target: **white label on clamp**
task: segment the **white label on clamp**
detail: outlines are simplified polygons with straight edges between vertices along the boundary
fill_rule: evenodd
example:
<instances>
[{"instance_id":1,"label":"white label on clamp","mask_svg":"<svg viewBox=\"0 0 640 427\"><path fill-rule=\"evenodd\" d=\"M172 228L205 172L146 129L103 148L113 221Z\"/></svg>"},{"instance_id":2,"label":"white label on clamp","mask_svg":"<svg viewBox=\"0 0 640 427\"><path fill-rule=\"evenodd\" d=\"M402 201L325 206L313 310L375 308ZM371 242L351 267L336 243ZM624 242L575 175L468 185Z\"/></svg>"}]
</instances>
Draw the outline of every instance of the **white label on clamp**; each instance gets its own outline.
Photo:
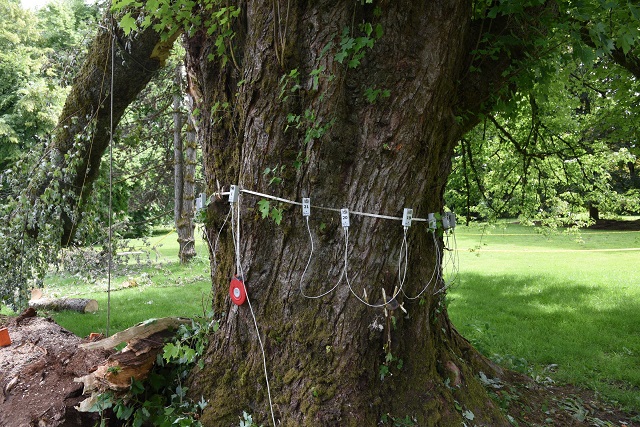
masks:
<instances>
[{"instance_id":1,"label":"white label on clamp","mask_svg":"<svg viewBox=\"0 0 640 427\"><path fill-rule=\"evenodd\" d=\"M411 225L413 213L413 209L408 208L404 208L402 223L403 227L410 227Z\"/></svg>"},{"instance_id":2,"label":"white label on clamp","mask_svg":"<svg viewBox=\"0 0 640 427\"><path fill-rule=\"evenodd\" d=\"M448 230L450 227L449 214L450 213L446 212L442 215L441 221L442 219L442 225L444 230Z\"/></svg>"},{"instance_id":3,"label":"white label on clamp","mask_svg":"<svg viewBox=\"0 0 640 427\"><path fill-rule=\"evenodd\" d=\"M434 213L429 213L428 216L428 222L429 228L433 230L437 229L437 222Z\"/></svg>"},{"instance_id":4,"label":"white label on clamp","mask_svg":"<svg viewBox=\"0 0 640 427\"><path fill-rule=\"evenodd\" d=\"M196 210L201 210L203 206L202 197L199 197L195 200L196 204Z\"/></svg>"},{"instance_id":5,"label":"white label on clamp","mask_svg":"<svg viewBox=\"0 0 640 427\"><path fill-rule=\"evenodd\" d=\"M208 201L206 193L200 193L200 198L201 208L207 208L208 202Z\"/></svg>"},{"instance_id":6,"label":"white label on clamp","mask_svg":"<svg viewBox=\"0 0 640 427\"><path fill-rule=\"evenodd\" d=\"M347 208L344 208L340 210L341 216L342 227L348 227L350 226L349 211Z\"/></svg>"},{"instance_id":7,"label":"white label on clamp","mask_svg":"<svg viewBox=\"0 0 640 427\"><path fill-rule=\"evenodd\" d=\"M236 203L238 200L240 190L239 186L235 185L231 185L230 187L229 196L229 203Z\"/></svg>"},{"instance_id":8,"label":"white label on clamp","mask_svg":"<svg viewBox=\"0 0 640 427\"><path fill-rule=\"evenodd\" d=\"M305 217L309 217L310 215L310 198L303 198L302 201L302 215Z\"/></svg>"}]
</instances>

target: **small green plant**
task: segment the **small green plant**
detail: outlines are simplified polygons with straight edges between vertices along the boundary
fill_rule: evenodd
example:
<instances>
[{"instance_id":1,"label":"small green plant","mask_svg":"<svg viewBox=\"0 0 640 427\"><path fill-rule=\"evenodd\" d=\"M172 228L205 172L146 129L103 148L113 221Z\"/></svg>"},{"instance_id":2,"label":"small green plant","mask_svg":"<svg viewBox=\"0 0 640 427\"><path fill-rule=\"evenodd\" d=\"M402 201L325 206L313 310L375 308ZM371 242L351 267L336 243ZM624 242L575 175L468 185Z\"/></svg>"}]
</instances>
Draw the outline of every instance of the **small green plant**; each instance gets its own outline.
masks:
<instances>
[{"instance_id":1,"label":"small green plant","mask_svg":"<svg viewBox=\"0 0 640 427\"><path fill-rule=\"evenodd\" d=\"M283 179L281 176L285 169L287 165L276 165L274 168L268 167L263 171L263 176L267 177L271 176L268 185L278 184L282 183Z\"/></svg>"},{"instance_id":2,"label":"small green plant","mask_svg":"<svg viewBox=\"0 0 640 427\"><path fill-rule=\"evenodd\" d=\"M259 426L253 422L252 415L249 414L245 411L243 411L242 417L240 421L239 427L261 427L263 426Z\"/></svg>"},{"instance_id":3,"label":"small green plant","mask_svg":"<svg viewBox=\"0 0 640 427\"><path fill-rule=\"evenodd\" d=\"M418 426L417 420L413 417L408 416L408 415L402 418L393 416L388 413L381 415L380 423L385 424L385 425L390 423L394 427L411 427Z\"/></svg>"},{"instance_id":4,"label":"small green plant","mask_svg":"<svg viewBox=\"0 0 640 427\"><path fill-rule=\"evenodd\" d=\"M261 199L258 203L258 209L263 219L268 217L272 219L279 226L283 217L283 210L276 206L271 206L270 202L265 199Z\"/></svg>"},{"instance_id":5,"label":"small green plant","mask_svg":"<svg viewBox=\"0 0 640 427\"><path fill-rule=\"evenodd\" d=\"M298 69L292 69L288 74L284 74L281 78L279 83L280 87L280 92L278 98L284 102L288 100L289 96L290 96L296 93L301 89L300 80L300 74Z\"/></svg>"},{"instance_id":6,"label":"small green plant","mask_svg":"<svg viewBox=\"0 0 640 427\"><path fill-rule=\"evenodd\" d=\"M386 352L385 356L385 360L379 369L379 375L382 382L388 376L392 375L391 368L394 367L398 370L401 370L403 367L403 360L395 356L390 352Z\"/></svg>"},{"instance_id":7,"label":"small green plant","mask_svg":"<svg viewBox=\"0 0 640 427\"><path fill-rule=\"evenodd\" d=\"M364 93L367 100L370 104L374 104L379 100L377 99L388 98L390 95L390 91L386 89L375 89L370 87L366 89L365 89Z\"/></svg>"},{"instance_id":8,"label":"small green plant","mask_svg":"<svg viewBox=\"0 0 640 427\"><path fill-rule=\"evenodd\" d=\"M107 372L112 374L117 375L120 371L121 373L122 368L119 366L110 366L107 370Z\"/></svg>"},{"instance_id":9,"label":"small green plant","mask_svg":"<svg viewBox=\"0 0 640 427\"><path fill-rule=\"evenodd\" d=\"M340 41L339 49L334 58L338 62L342 64L346 62L348 68L355 68L359 66L366 53L366 48L370 49L373 48L375 41L382 36L383 30L380 24L373 25L367 22L360 25L359 30L364 34L358 37L352 37L350 27L344 27Z\"/></svg>"}]
</instances>

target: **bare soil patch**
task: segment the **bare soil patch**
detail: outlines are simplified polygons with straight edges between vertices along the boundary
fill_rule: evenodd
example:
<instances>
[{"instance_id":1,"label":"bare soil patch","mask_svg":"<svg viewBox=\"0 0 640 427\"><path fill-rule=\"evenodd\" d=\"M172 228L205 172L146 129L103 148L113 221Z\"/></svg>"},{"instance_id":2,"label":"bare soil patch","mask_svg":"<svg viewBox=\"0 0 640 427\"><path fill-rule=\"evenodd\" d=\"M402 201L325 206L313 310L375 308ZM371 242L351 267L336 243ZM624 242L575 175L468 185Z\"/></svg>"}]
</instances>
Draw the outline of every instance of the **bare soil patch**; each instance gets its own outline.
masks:
<instances>
[{"instance_id":1,"label":"bare soil patch","mask_svg":"<svg viewBox=\"0 0 640 427\"><path fill-rule=\"evenodd\" d=\"M625 412L614 405L603 401L592 391L578 388L572 385L540 384L525 376L514 372L505 372L501 388L492 391L494 399L504 408L514 421L513 425L532 427L539 427L566 426L573 427L584 426L607 427L640 427L640 414Z\"/></svg>"},{"instance_id":2,"label":"bare soil patch","mask_svg":"<svg viewBox=\"0 0 640 427\"><path fill-rule=\"evenodd\" d=\"M39 317L29 317L21 319L13 317L0 317L0 327L8 327L12 345L0 348L0 427L53 426L93 426L97 419L95 414L78 413L74 408L82 398L82 384L74 382L73 379L87 374L92 371L108 357L111 352L103 350L86 351L78 348L83 340L58 325L52 319Z\"/></svg>"}]
</instances>

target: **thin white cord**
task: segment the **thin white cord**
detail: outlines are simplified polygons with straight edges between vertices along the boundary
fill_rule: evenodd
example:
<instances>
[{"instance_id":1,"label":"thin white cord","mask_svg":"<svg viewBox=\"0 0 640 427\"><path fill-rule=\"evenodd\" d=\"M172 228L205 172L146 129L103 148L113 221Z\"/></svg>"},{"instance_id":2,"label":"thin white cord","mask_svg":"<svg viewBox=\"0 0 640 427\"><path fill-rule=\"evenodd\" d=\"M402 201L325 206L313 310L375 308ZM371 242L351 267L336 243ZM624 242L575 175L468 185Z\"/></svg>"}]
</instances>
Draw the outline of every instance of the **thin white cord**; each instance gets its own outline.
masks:
<instances>
[{"instance_id":1,"label":"thin white cord","mask_svg":"<svg viewBox=\"0 0 640 427\"><path fill-rule=\"evenodd\" d=\"M404 226L403 229L403 238L398 259L398 280L400 284L400 288L403 287L406 280L407 271L408 267L408 248L407 237L408 227ZM401 275L403 249L404 248L404 271Z\"/></svg>"},{"instance_id":2,"label":"thin white cord","mask_svg":"<svg viewBox=\"0 0 640 427\"><path fill-rule=\"evenodd\" d=\"M242 269L240 259L240 219L241 215L240 208L240 198L239 196L236 204L237 208L236 223L236 234L235 236L236 240L234 244L236 251L236 274L239 274L242 282L244 283L244 277L241 271ZM232 212L234 212L233 207L232 208ZM233 215L232 217L232 223L233 221ZM246 288L245 291L246 294Z\"/></svg>"},{"instance_id":3,"label":"thin white cord","mask_svg":"<svg viewBox=\"0 0 640 427\"><path fill-rule=\"evenodd\" d=\"M387 301L383 301L382 304L371 304L366 301L356 294L351 285L350 280L348 276L348 248L349 232L348 227L344 227L345 242L344 263L344 276L351 294L355 297L362 303L369 307L376 308L381 308L385 306L390 302L393 301L402 290L402 285L396 288L391 298Z\"/></svg>"},{"instance_id":4,"label":"thin white cord","mask_svg":"<svg viewBox=\"0 0 640 427\"><path fill-rule=\"evenodd\" d=\"M297 205L301 206L303 203L263 193L256 192L242 188L240 191L244 193L290 204ZM401 217L391 216L387 215L377 214L355 211L350 210L349 213L355 215L364 216L373 218L393 220L397 220L401 221L404 219ZM335 212L340 212L340 209L328 207L321 206L311 205L311 208ZM411 221L423 222L427 222L428 220L424 218L417 218L413 217Z\"/></svg>"},{"instance_id":5,"label":"thin white cord","mask_svg":"<svg viewBox=\"0 0 640 427\"><path fill-rule=\"evenodd\" d=\"M307 263L300 279L299 288L301 293L305 298L312 299L317 299L325 296L334 291L340 282L344 273L344 269L339 279L333 287L327 291L321 294L317 295L309 295L305 294L302 284L303 283L303 279L310 264L314 251L314 245L312 236L309 224L309 218L310 217L306 216L306 226L308 231L311 248L310 254Z\"/></svg>"},{"instance_id":6,"label":"thin white cord","mask_svg":"<svg viewBox=\"0 0 640 427\"><path fill-rule=\"evenodd\" d=\"M222 225L219 230L214 244L212 245L205 227L202 224L201 228L204 236L211 251L213 258L214 265L213 266L213 271L215 272L217 265L217 258L216 258L218 247L219 242L221 234L228 220L232 213L232 209L231 207L225 218Z\"/></svg>"},{"instance_id":7,"label":"thin white cord","mask_svg":"<svg viewBox=\"0 0 640 427\"><path fill-rule=\"evenodd\" d=\"M435 276L440 267L440 250L435 236L435 232L431 232L433 238L436 255L436 261L434 264L432 275L421 291L415 296L408 296L403 290L403 295L410 300L415 300L421 297L423 293L427 290L435 278L439 277L439 275Z\"/></svg>"},{"instance_id":8,"label":"thin white cord","mask_svg":"<svg viewBox=\"0 0 640 427\"><path fill-rule=\"evenodd\" d=\"M443 256L445 250L452 253L447 258L442 267L442 271L440 279L444 282L444 286L435 292L434 295L449 289L457 279L459 271L458 262L457 260L459 256L457 252L457 242L455 234L451 231L446 234L446 244L443 240ZM453 248L449 248L449 242L450 236L453 236L452 240L453 242ZM445 271L449 265L451 263L451 272L450 274ZM446 275L448 280L444 280Z\"/></svg>"},{"instance_id":9,"label":"thin white cord","mask_svg":"<svg viewBox=\"0 0 640 427\"><path fill-rule=\"evenodd\" d=\"M231 207L232 215L232 236L234 243L235 250L237 271L240 275L241 281L243 288L253 321L255 327L258 340L261 349L265 379L267 388L270 411L273 426L276 427L275 418L273 408L269 381L264 346L260 334L260 332L252 305L244 281L245 280L241 262L240 261L240 196L236 204L238 212L236 216L236 233L233 232L234 206Z\"/></svg>"}]
</instances>

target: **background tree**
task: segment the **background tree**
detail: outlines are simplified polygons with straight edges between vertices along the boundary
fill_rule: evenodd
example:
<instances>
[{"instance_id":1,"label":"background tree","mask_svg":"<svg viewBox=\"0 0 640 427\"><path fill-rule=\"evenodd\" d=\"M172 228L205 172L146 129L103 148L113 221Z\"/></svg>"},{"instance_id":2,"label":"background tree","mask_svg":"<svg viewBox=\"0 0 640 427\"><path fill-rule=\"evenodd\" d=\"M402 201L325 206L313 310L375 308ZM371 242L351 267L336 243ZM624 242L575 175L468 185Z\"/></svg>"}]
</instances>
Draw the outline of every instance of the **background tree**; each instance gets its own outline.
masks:
<instances>
[{"instance_id":1,"label":"background tree","mask_svg":"<svg viewBox=\"0 0 640 427\"><path fill-rule=\"evenodd\" d=\"M194 188L196 168L196 142L192 123L188 123L187 137L184 144L182 128L185 123L185 116L181 111L184 97L183 84L184 67L181 65L176 68L174 81L176 91L173 95L174 121L174 187L175 191L174 204L174 220L178 236L179 248L179 258L181 263L186 263L196 255L195 248L194 227L194 211L195 201Z\"/></svg>"},{"instance_id":2,"label":"background tree","mask_svg":"<svg viewBox=\"0 0 640 427\"><path fill-rule=\"evenodd\" d=\"M111 28L111 23L107 18L89 48L90 54L80 69L60 115L60 119L47 149L46 161L50 165L41 168L42 174L33 177L30 190L32 203L50 203L41 197L46 193L64 200L64 209L55 214L60 216L63 225L60 243L65 246L71 244L81 218L81 205L87 201L94 182L99 174L101 159L110 140L111 126L115 129L126 109L168 58L173 41L161 41L156 31L140 32L133 38L124 36L121 32L113 34L105 28ZM56 220L45 215L34 223L29 233L35 237L40 231L39 223ZM112 43L115 48L113 74L111 69L112 57ZM50 171L62 171L61 176L53 176ZM47 209L36 209L38 213ZM114 92L110 94L111 86Z\"/></svg>"},{"instance_id":3,"label":"background tree","mask_svg":"<svg viewBox=\"0 0 640 427\"><path fill-rule=\"evenodd\" d=\"M80 49L84 38L78 34L66 35L56 41L51 36L62 22L74 21L82 35L93 22L95 10L82 2L70 9L63 3L43 9L36 15L19 7L19 2L3 0L0 4L0 93L0 167L2 171L2 196L0 210L3 220L0 267L0 301L16 308L27 301L27 288L37 286L47 267L57 257L57 248L47 237L59 234L53 223L42 223L43 231L42 240L38 243L25 234L25 229L35 224L35 209L25 192L35 175L48 173L60 174L53 171L46 172L45 143L56 122L68 90L67 85L72 77L74 68L69 66L68 58L74 57L71 52ZM53 203L49 193L43 195L44 211L55 212L60 209L60 203ZM60 31L67 31L69 26L61 26Z\"/></svg>"},{"instance_id":4,"label":"background tree","mask_svg":"<svg viewBox=\"0 0 640 427\"><path fill-rule=\"evenodd\" d=\"M32 13L21 9L19 1L3 0L0 3L0 168L4 170L15 162L22 151L29 149L39 139L44 138L46 132L51 130L55 124L56 116L66 93L62 88L55 87L51 88L51 82L44 70L47 64L47 55L49 51L38 29L38 21Z\"/></svg>"},{"instance_id":5,"label":"background tree","mask_svg":"<svg viewBox=\"0 0 640 427\"><path fill-rule=\"evenodd\" d=\"M597 220L599 210L616 214L630 214L638 211L638 186L633 177L638 158L635 130L638 104L629 94L637 91L637 82L634 77L605 58L591 58L591 62L584 64L583 59L567 54L554 60L544 78L526 93L514 93L509 103L486 117L480 125L466 135L458 149L446 197L449 206L459 212L483 218L522 216L524 220L541 220L547 223L575 223L588 210L592 219Z\"/></svg>"}]
</instances>

